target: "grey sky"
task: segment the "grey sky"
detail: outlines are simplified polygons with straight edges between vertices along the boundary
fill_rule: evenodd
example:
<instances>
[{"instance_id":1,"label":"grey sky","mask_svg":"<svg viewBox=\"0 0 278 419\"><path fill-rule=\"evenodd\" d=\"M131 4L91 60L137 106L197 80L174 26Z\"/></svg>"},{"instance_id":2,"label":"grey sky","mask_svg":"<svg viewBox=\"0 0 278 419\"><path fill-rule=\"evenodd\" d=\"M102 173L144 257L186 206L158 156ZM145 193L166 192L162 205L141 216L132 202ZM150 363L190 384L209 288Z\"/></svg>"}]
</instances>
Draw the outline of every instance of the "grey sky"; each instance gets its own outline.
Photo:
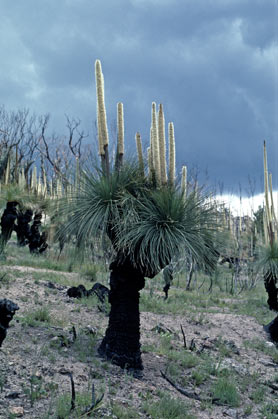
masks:
<instances>
[{"instance_id":1,"label":"grey sky","mask_svg":"<svg viewBox=\"0 0 278 419\"><path fill-rule=\"evenodd\" d=\"M50 112L53 126L57 132L63 133L65 125L64 114L79 117L93 139L92 127L95 119L94 63L97 58L101 60L105 79L106 101L109 120L112 124L116 117L116 103L122 101L124 105L127 143L134 144L134 134L139 130L147 144L151 115L151 101L164 104L166 121L174 121L177 146L177 159L179 164L187 164L189 168L198 166L203 178L207 169L210 184L224 182L224 188L236 193L240 182L244 190L248 185L248 175L256 179L257 187L261 186L262 172L262 140L267 139L270 167L277 185L278 171L278 0L58 0L0 0L0 55L1 59L0 76L0 103L11 109L26 107L38 113Z\"/></svg>"}]
</instances>

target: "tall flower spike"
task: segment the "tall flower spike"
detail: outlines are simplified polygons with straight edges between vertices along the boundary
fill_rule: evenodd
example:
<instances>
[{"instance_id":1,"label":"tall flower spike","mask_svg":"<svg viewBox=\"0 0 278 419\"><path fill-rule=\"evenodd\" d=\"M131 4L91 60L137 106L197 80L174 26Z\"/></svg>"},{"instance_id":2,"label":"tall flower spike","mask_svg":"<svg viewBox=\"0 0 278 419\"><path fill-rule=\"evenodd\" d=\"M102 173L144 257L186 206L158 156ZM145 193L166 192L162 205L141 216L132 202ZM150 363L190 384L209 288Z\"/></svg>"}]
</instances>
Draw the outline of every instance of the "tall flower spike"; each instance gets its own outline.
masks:
<instances>
[{"instance_id":1,"label":"tall flower spike","mask_svg":"<svg viewBox=\"0 0 278 419\"><path fill-rule=\"evenodd\" d=\"M269 189L270 193L271 207L271 218L274 224L277 225L277 218L275 212L274 201L273 196L272 179L272 175L273 174L269 173Z\"/></svg>"},{"instance_id":2,"label":"tall flower spike","mask_svg":"<svg viewBox=\"0 0 278 419\"><path fill-rule=\"evenodd\" d=\"M176 173L175 150L175 143L174 130L174 126L172 122L171 121L168 125L169 148L169 184L173 186L175 182Z\"/></svg>"},{"instance_id":3,"label":"tall flower spike","mask_svg":"<svg viewBox=\"0 0 278 419\"><path fill-rule=\"evenodd\" d=\"M167 183L167 179L166 158L166 154L165 133L165 122L162 103L159 105L158 120L158 129L159 147L160 163L161 181L162 185Z\"/></svg>"},{"instance_id":4,"label":"tall flower spike","mask_svg":"<svg viewBox=\"0 0 278 419\"><path fill-rule=\"evenodd\" d=\"M41 195L43 194L43 190L41 180L40 176L37 183L37 189L36 187L37 195Z\"/></svg>"},{"instance_id":5,"label":"tall flower spike","mask_svg":"<svg viewBox=\"0 0 278 419\"><path fill-rule=\"evenodd\" d=\"M263 207L264 211L263 212L263 224L264 232L265 244L269 244L269 238L268 229L268 225L266 217L266 209L264 205Z\"/></svg>"},{"instance_id":6,"label":"tall flower spike","mask_svg":"<svg viewBox=\"0 0 278 419\"><path fill-rule=\"evenodd\" d=\"M26 180L24 170L24 168L22 168L19 174L19 187L23 190L26 186Z\"/></svg>"},{"instance_id":7,"label":"tall flower spike","mask_svg":"<svg viewBox=\"0 0 278 419\"><path fill-rule=\"evenodd\" d=\"M265 195L265 200L266 208L265 206L266 216L266 220L268 224L270 221L270 212L269 199L268 176L267 154L266 149L266 144L264 140L264 177Z\"/></svg>"},{"instance_id":8,"label":"tall flower spike","mask_svg":"<svg viewBox=\"0 0 278 419\"><path fill-rule=\"evenodd\" d=\"M117 106L117 120L118 140L118 154L123 155L124 153L124 120L123 105L122 103L118 103Z\"/></svg>"},{"instance_id":9,"label":"tall flower spike","mask_svg":"<svg viewBox=\"0 0 278 419\"><path fill-rule=\"evenodd\" d=\"M138 156L139 169L142 176L144 176L144 168L143 155L142 148L141 137L139 132L137 132L135 137L136 141L137 152Z\"/></svg>"},{"instance_id":10,"label":"tall flower spike","mask_svg":"<svg viewBox=\"0 0 278 419\"><path fill-rule=\"evenodd\" d=\"M161 182L160 160L159 146L158 139L157 120L156 113L156 104L154 101L152 104L152 124L151 128L152 132L152 143L153 147L152 148L155 176L158 184L162 183Z\"/></svg>"},{"instance_id":11,"label":"tall flower spike","mask_svg":"<svg viewBox=\"0 0 278 419\"><path fill-rule=\"evenodd\" d=\"M79 159L80 158L76 157L76 162L74 183L74 187L75 191L78 191L80 186L80 170Z\"/></svg>"},{"instance_id":12,"label":"tall flower spike","mask_svg":"<svg viewBox=\"0 0 278 419\"><path fill-rule=\"evenodd\" d=\"M5 175L5 185L8 185L9 184L10 176L10 157L8 157L6 168Z\"/></svg>"},{"instance_id":13,"label":"tall flower spike","mask_svg":"<svg viewBox=\"0 0 278 419\"><path fill-rule=\"evenodd\" d=\"M116 155L115 166L116 170L119 170L122 165L124 152L124 125L123 108L123 104L118 102L117 107L117 146Z\"/></svg>"},{"instance_id":14,"label":"tall flower spike","mask_svg":"<svg viewBox=\"0 0 278 419\"><path fill-rule=\"evenodd\" d=\"M149 147L147 148L148 162L148 173L149 179L151 182L153 174L154 170L153 164L152 151L151 147Z\"/></svg>"},{"instance_id":15,"label":"tall flower spike","mask_svg":"<svg viewBox=\"0 0 278 419\"><path fill-rule=\"evenodd\" d=\"M57 177L56 186L56 190L57 198L61 198L63 195L62 183L60 179L58 178Z\"/></svg>"},{"instance_id":16,"label":"tall flower spike","mask_svg":"<svg viewBox=\"0 0 278 419\"><path fill-rule=\"evenodd\" d=\"M104 147L107 146L109 142L108 137L107 121L106 116L106 112L104 96L104 80L101 67L101 62L98 60L96 60L95 65L96 90L97 100L97 115L98 131L99 151L100 155L104 155L105 153Z\"/></svg>"},{"instance_id":17,"label":"tall flower spike","mask_svg":"<svg viewBox=\"0 0 278 419\"><path fill-rule=\"evenodd\" d=\"M53 198L54 197L53 190L53 179L51 178L49 186L49 192L50 198Z\"/></svg>"},{"instance_id":18,"label":"tall flower spike","mask_svg":"<svg viewBox=\"0 0 278 419\"><path fill-rule=\"evenodd\" d=\"M181 186L181 192L184 199L186 199L187 191L187 168L188 167L184 166L182 168Z\"/></svg>"},{"instance_id":19,"label":"tall flower spike","mask_svg":"<svg viewBox=\"0 0 278 419\"><path fill-rule=\"evenodd\" d=\"M98 109L98 103L96 104L97 108L97 123L98 141L98 153L100 156L105 155L103 143L102 143L101 126L100 115Z\"/></svg>"},{"instance_id":20,"label":"tall flower spike","mask_svg":"<svg viewBox=\"0 0 278 419\"><path fill-rule=\"evenodd\" d=\"M36 166L34 166L31 177L31 189L34 191L38 190L37 189L37 170Z\"/></svg>"},{"instance_id":21,"label":"tall flower spike","mask_svg":"<svg viewBox=\"0 0 278 419\"><path fill-rule=\"evenodd\" d=\"M44 197L47 195L47 180L45 168L44 163L43 157L41 157L41 173L43 185L42 186L42 193Z\"/></svg>"}]
</instances>

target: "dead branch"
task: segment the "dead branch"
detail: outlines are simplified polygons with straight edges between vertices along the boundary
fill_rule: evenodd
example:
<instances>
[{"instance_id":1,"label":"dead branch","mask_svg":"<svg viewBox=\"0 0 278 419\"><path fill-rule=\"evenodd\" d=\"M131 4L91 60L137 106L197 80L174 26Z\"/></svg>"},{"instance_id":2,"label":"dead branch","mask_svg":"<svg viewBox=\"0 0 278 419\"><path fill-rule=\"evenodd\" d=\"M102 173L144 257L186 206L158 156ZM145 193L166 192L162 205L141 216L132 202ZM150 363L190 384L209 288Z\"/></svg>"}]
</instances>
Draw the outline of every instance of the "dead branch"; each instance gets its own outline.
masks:
<instances>
[{"instance_id":1,"label":"dead branch","mask_svg":"<svg viewBox=\"0 0 278 419\"><path fill-rule=\"evenodd\" d=\"M186 350L187 346L186 343L186 339L182 325L180 324L181 330L183 337L184 347Z\"/></svg>"},{"instance_id":2,"label":"dead branch","mask_svg":"<svg viewBox=\"0 0 278 419\"><path fill-rule=\"evenodd\" d=\"M68 145L69 143L69 148L73 155L76 159L80 159L81 155L81 148L83 139L88 137L88 133L86 136L83 131L79 131L79 127L81 123L82 122L78 119L74 119L74 118L70 119L69 116L65 115L67 120L67 124L66 125L69 131L69 140ZM75 135L76 132L77 136L77 139L74 139Z\"/></svg>"},{"instance_id":3,"label":"dead branch","mask_svg":"<svg viewBox=\"0 0 278 419\"><path fill-rule=\"evenodd\" d=\"M192 398L196 400L201 401L202 399L196 394L183 388L176 384L161 371L160 372L163 378L179 392L185 396L189 398Z\"/></svg>"},{"instance_id":4,"label":"dead branch","mask_svg":"<svg viewBox=\"0 0 278 419\"><path fill-rule=\"evenodd\" d=\"M75 387L72 373L71 372L64 369L62 369L59 371L62 375L66 375L70 377L71 383L71 390L72 394L71 403L71 407L70 411L73 411L75 408Z\"/></svg>"}]
</instances>

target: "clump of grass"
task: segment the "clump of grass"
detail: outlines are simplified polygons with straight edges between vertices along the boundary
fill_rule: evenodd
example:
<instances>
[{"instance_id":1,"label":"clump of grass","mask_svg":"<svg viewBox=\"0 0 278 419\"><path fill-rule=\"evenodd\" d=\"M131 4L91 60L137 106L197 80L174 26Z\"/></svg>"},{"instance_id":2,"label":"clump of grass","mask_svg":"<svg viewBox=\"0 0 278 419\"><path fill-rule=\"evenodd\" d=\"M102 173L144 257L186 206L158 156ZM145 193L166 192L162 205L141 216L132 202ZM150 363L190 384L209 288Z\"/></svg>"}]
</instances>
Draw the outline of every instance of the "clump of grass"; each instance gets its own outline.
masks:
<instances>
[{"instance_id":1,"label":"clump of grass","mask_svg":"<svg viewBox=\"0 0 278 419\"><path fill-rule=\"evenodd\" d=\"M97 279L98 268L95 264L91 264L87 263L88 264L83 264L81 268L81 274L88 280L92 282L95 282Z\"/></svg>"},{"instance_id":2,"label":"clump of grass","mask_svg":"<svg viewBox=\"0 0 278 419\"><path fill-rule=\"evenodd\" d=\"M71 393L66 393L59 396L56 402L56 411L53 417L61 419L67 419L71 417L80 417L80 416L91 403L91 396L90 392L85 392L81 393L76 393L76 406L75 410L71 413Z\"/></svg>"},{"instance_id":3,"label":"clump of grass","mask_svg":"<svg viewBox=\"0 0 278 419\"><path fill-rule=\"evenodd\" d=\"M227 303L227 305L232 312L243 315L251 316L255 318L260 324L265 324L269 322L273 319L273 315L268 308L265 295L261 295L252 297L252 293L250 290L250 294L246 300L244 300L244 304L240 300L231 304Z\"/></svg>"},{"instance_id":4,"label":"clump of grass","mask_svg":"<svg viewBox=\"0 0 278 419\"><path fill-rule=\"evenodd\" d=\"M272 403L268 403L264 405L263 406L260 411L260 412L262 415L261 417L269 419L277 419L278 415L278 403L276 402Z\"/></svg>"},{"instance_id":5,"label":"clump of grass","mask_svg":"<svg viewBox=\"0 0 278 419\"><path fill-rule=\"evenodd\" d=\"M29 379L29 385L24 386L23 388L24 392L28 397L30 401L31 407L33 407L35 401L45 396L46 396L47 392L44 388L42 378L34 375L32 375Z\"/></svg>"},{"instance_id":6,"label":"clump of grass","mask_svg":"<svg viewBox=\"0 0 278 419\"><path fill-rule=\"evenodd\" d=\"M159 392L160 401L150 403L150 401L144 403L143 408L144 408L144 412L148 414L150 418L156 419L160 418L169 419L194 419L193 415L189 413L189 406L184 402L178 399L174 399L168 394L163 392Z\"/></svg>"},{"instance_id":7,"label":"clump of grass","mask_svg":"<svg viewBox=\"0 0 278 419\"><path fill-rule=\"evenodd\" d=\"M193 370L191 374L191 377L193 381L194 385L199 386L204 383L207 379L208 378L208 374L203 370L200 368Z\"/></svg>"},{"instance_id":8,"label":"clump of grass","mask_svg":"<svg viewBox=\"0 0 278 419\"><path fill-rule=\"evenodd\" d=\"M124 406L116 402L113 402L112 405L112 411L113 417L115 417L123 419L131 419L129 418L135 419L140 418L140 416L136 410L131 407L127 406Z\"/></svg>"},{"instance_id":9,"label":"clump of grass","mask_svg":"<svg viewBox=\"0 0 278 419\"><path fill-rule=\"evenodd\" d=\"M91 360L95 353L97 344L97 336L95 335L90 334L88 335L83 332L79 334L78 333L77 338L72 346L73 352L78 360L82 362L86 362Z\"/></svg>"},{"instance_id":10,"label":"clump of grass","mask_svg":"<svg viewBox=\"0 0 278 419\"><path fill-rule=\"evenodd\" d=\"M0 279L0 289L3 285L4 286L7 288L9 288L9 284L16 279L9 273L3 272L5 273L1 274Z\"/></svg>"},{"instance_id":11,"label":"clump of grass","mask_svg":"<svg viewBox=\"0 0 278 419\"><path fill-rule=\"evenodd\" d=\"M250 396L250 398L253 402L257 404L262 402L264 401L266 389L262 386L260 386L253 390Z\"/></svg>"},{"instance_id":12,"label":"clump of grass","mask_svg":"<svg viewBox=\"0 0 278 419\"><path fill-rule=\"evenodd\" d=\"M258 339L253 339L251 340L247 340L244 342L244 346L247 348L254 349L260 351L264 353L272 358L273 362L278 363L278 350L276 346L268 346L266 342L262 340Z\"/></svg>"},{"instance_id":13,"label":"clump of grass","mask_svg":"<svg viewBox=\"0 0 278 419\"><path fill-rule=\"evenodd\" d=\"M22 323L28 326L33 327L38 325L41 323L45 323L50 324L51 322L51 317L49 311L47 307L41 307L39 309L27 312L25 316L21 319Z\"/></svg>"},{"instance_id":14,"label":"clump of grass","mask_svg":"<svg viewBox=\"0 0 278 419\"><path fill-rule=\"evenodd\" d=\"M4 388L5 382L6 384L6 378L7 380L6 374L2 372L0 372L0 392L2 392Z\"/></svg>"},{"instance_id":15,"label":"clump of grass","mask_svg":"<svg viewBox=\"0 0 278 419\"><path fill-rule=\"evenodd\" d=\"M240 403L240 397L237 389L234 382L229 377L223 376L224 377L219 377L217 381L213 385L211 390L212 394L212 398L216 400L220 404L227 405L231 407L238 407Z\"/></svg>"}]
</instances>

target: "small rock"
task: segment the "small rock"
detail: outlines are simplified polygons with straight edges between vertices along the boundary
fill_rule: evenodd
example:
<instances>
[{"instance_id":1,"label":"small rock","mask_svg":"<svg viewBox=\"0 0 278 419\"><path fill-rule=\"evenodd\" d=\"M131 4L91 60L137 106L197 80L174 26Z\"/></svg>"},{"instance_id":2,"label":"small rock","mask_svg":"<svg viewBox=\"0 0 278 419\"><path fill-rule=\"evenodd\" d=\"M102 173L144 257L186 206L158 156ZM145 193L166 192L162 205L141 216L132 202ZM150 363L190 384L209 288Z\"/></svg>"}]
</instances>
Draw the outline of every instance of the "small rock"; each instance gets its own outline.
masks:
<instances>
[{"instance_id":1,"label":"small rock","mask_svg":"<svg viewBox=\"0 0 278 419\"><path fill-rule=\"evenodd\" d=\"M96 335L97 333L97 329L89 325L85 327L85 333L88 334Z\"/></svg>"},{"instance_id":2,"label":"small rock","mask_svg":"<svg viewBox=\"0 0 278 419\"><path fill-rule=\"evenodd\" d=\"M50 281L46 284L45 285L45 286L51 289L55 289L57 287L54 285L55 284Z\"/></svg>"},{"instance_id":3,"label":"small rock","mask_svg":"<svg viewBox=\"0 0 278 419\"><path fill-rule=\"evenodd\" d=\"M17 417L22 417L24 415L24 411L23 407L20 406L16 407L17 406L10 408L9 411L11 414Z\"/></svg>"},{"instance_id":4,"label":"small rock","mask_svg":"<svg viewBox=\"0 0 278 419\"><path fill-rule=\"evenodd\" d=\"M239 417L238 414L237 410L235 409L228 409L224 411L223 410L223 414L226 416L228 416L232 418L237 419Z\"/></svg>"},{"instance_id":5,"label":"small rock","mask_svg":"<svg viewBox=\"0 0 278 419\"><path fill-rule=\"evenodd\" d=\"M265 342L266 346L271 347L275 347L275 344L273 342L267 341Z\"/></svg>"},{"instance_id":6,"label":"small rock","mask_svg":"<svg viewBox=\"0 0 278 419\"><path fill-rule=\"evenodd\" d=\"M230 368L237 372L238 374L245 375L248 373L248 369L246 368L242 365L232 359L228 358L223 359L218 365L218 367L220 371L227 368L227 369L231 369Z\"/></svg>"},{"instance_id":7,"label":"small rock","mask_svg":"<svg viewBox=\"0 0 278 419\"><path fill-rule=\"evenodd\" d=\"M160 323L153 328L151 330L157 333L162 334L173 334L174 332L170 329L166 327Z\"/></svg>"}]
</instances>

